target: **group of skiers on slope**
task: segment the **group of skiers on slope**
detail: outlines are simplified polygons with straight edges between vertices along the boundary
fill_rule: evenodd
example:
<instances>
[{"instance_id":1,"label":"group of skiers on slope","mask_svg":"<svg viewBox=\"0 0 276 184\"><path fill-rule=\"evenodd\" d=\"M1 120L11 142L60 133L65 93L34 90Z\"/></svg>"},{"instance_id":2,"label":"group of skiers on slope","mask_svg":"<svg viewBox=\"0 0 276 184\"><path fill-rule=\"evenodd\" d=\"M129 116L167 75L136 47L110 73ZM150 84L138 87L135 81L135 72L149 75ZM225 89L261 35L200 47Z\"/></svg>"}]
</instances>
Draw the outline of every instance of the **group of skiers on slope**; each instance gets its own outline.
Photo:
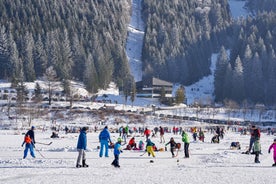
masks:
<instances>
[{"instance_id":1,"label":"group of skiers on slope","mask_svg":"<svg viewBox=\"0 0 276 184\"><path fill-rule=\"evenodd\" d=\"M80 131L77 144L77 148L78 154L76 167L89 167L86 163L86 156L85 151L87 147L87 138L86 134L87 134L88 127L83 127ZM260 138L260 130L253 125L252 130L250 141L249 150L245 153L249 154L252 148L255 155L255 163L260 163L259 158L259 154L261 153ZM23 158L26 159L29 150L32 157L35 158L34 147L35 149L35 140L34 131L35 127L33 125L30 130L25 134L24 141L22 144L22 148L25 145L24 155ZM99 157L103 157L104 148L105 150L105 157L109 157L108 152L109 147L108 143L112 143L109 132L106 125L99 135L100 148ZM113 167L120 167L119 162L119 156L122 152L122 148L121 144L123 140L119 137L116 142L114 146L114 159L112 163ZM185 158L189 158L189 147L190 141L187 132L183 131L182 134L182 140L184 143L184 152ZM146 142L146 151L150 157L151 154L155 158L154 147L155 145L150 139L148 135ZM175 157L174 150L178 149L179 151L180 147L179 144L176 143L172 137L165 145L166 146L170 143L170 150L172 154L172 157ZM273 148L274 151L274 156L273 154L274 162L273 166L276 166L276 138L269 148L268 152L269 154ZM162 132L160 130L160 135Z\"/></svg>"}]
</instances>

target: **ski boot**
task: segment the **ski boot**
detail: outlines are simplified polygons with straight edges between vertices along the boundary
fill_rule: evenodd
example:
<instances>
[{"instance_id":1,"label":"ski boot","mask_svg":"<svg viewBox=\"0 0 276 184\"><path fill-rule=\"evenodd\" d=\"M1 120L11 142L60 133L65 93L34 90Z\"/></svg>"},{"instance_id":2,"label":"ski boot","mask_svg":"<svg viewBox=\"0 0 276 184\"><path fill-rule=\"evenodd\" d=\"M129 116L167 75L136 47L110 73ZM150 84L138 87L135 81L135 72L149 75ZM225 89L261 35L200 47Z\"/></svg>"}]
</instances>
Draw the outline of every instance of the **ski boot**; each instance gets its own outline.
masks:
<instances>
[{"instance_id":1,"label":"ski boot","mask_svg":"<svg viewBox=\"0 0 276 184\"><path fill-rule=\"evenodd\" d=\"M78 165L77 163L76 168L78 168L82 167L79 163Z\"/></svg>"},{"instance_id":2,"label":"ski boot","mask_svg":"<svg viewBox=\"0 0 276 184\"><path fill-rule=\"evenodd\" d=\"M274 167L276 167L276 163L275 163L271 165Z\"/></svg>"},{"instance_id":3,"label":"ski boot","mask_svg":"<svg viewBox=\"0 0 276 184\"><path fill-rule=\"evenodd\" d=\"M87 160L83 160L82 163L82 167L88 167L88 165L84 162Z\"/></svg>"},{"instance_id":4,"label":"ski boot","mask_svg":"<svg viewBox=\"0 0 276 184\"><path fill-rule=\"evenodd\" d=\"M255 163L260 163L260 161L259 160L255 160Z\"/></svg>"}]
</instances>

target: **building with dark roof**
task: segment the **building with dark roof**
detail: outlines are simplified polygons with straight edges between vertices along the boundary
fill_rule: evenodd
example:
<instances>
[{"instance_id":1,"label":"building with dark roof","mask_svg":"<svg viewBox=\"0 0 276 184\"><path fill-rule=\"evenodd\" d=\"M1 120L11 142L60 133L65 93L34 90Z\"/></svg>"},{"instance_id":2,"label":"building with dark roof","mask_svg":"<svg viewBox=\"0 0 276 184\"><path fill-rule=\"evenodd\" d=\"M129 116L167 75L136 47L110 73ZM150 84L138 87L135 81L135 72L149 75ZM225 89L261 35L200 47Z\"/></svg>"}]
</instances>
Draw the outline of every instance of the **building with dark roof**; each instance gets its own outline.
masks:
<instances>
[{"instance_id":1,"label":"building with dark roof","mask_svg":"<svg viewBox=\"0 0 276 184\"><path fill-rule=\"evenodd\" d=\"M137 94L137 96L142 97L150 97L159 98L162 91L163 89L165 93L165 97L172 97L172 94L173 84L169 82L153 77L152 78L148 78L143 80L143 81L136 82Z\"/></svg>"}]
</instances>

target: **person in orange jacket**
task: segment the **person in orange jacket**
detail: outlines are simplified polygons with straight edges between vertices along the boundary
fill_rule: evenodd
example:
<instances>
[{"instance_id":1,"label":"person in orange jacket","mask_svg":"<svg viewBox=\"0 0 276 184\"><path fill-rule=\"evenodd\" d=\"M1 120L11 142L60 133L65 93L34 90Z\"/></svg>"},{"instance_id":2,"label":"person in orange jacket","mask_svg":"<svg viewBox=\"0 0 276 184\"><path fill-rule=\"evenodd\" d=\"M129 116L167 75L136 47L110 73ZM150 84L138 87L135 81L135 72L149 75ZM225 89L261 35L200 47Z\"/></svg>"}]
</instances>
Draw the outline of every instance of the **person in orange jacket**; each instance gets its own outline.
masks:
<instances>
[{"instance_id":1,"label":"person in orange jacket","mask_svg":"<svg viewBox=\"0 0 276 184\"><path fill-rule=\"evenodd\" d=\"M33 148L35 147L33 141L30 136L31 135L26 134L24 138L24 142L22 143L22 147L23 147L25 143L25 147L23 159L25 159L27 157L28 151L29 149L30 151L30 153L33 158L35 158L34 150Z\"/></svg>"}]
</instances>

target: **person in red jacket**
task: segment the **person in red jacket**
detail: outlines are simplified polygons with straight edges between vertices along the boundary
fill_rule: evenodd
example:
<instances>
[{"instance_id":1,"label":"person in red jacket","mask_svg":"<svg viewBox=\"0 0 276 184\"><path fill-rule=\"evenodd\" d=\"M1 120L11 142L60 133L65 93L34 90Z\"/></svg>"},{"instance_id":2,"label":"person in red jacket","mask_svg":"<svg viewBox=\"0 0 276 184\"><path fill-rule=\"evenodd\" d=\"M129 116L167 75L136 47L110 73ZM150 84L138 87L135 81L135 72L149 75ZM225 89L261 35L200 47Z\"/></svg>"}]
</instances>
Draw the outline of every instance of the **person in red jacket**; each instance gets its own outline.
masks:
<instances>
[{"instance_id":1,"label":"person in red jacket","mask_svg":"<svg viewBox=\"0 0 276 184\"><path fill-rule=\"evenodd\" d=\"M145 137L146 135L146 140L148 140L151 133L151 132L147 127L144 132Z\"/></svg>"},{"instance_id":2,"label":"person in red jacket","mask_svg":"<svg viewBox=\"0 0 276 184\"><path fill-rule=\"evenodd\" d=\"M164 133L164 128L160 126L159 128L160 128L159 132L160 130L160 143L164 142L165 144Z\"/></svg>"},{"instance_id":3,"label":"person in red jacket","mask_svg":"<svg viewBox=\"0 0 276 184\"><path fill-rule=\"evenodd\" d=\"M136 149L136 144L135 139L136 138L132 137L129 142L128 145L129 148L132 149Z\"/></svg>"}]
</instances>

